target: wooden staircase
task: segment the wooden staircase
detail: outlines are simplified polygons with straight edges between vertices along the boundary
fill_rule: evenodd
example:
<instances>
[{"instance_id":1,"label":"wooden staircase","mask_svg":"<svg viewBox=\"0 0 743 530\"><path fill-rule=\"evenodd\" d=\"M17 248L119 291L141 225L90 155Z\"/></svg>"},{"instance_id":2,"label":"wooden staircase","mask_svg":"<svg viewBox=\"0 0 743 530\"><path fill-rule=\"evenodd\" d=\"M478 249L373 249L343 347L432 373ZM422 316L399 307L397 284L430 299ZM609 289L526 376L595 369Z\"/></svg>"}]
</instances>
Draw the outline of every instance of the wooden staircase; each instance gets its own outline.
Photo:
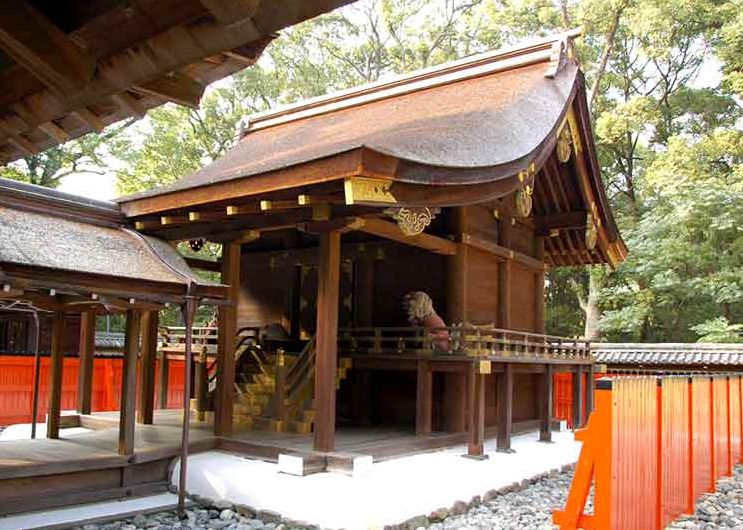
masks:
<instances>
[{"instance_id":1,"label":"wooden staircase","mask_svg":"<svg viewBox=\"0 0 743 530\"><path fill-rule=\"evenodd\" d=\"M239 370L236 375L235 394L233 408L233 420L236 427L245 429L308 434L313 431L315 416L314 399L315 351L313 338L298 355L288 354L281 350L268 354L239 334L235 358ZM353 365L350 357L340 357L336 376L337 389ZM213 413L209 411L199 413L197 399L192 399L191 405L198 419L210 419ZM208 384L210 398L215 388L215 373L209 375ZM206 407L211 408L212 399L208 399ZM277 380L280 384L277 390Z\"/></svg>"}]
</instances>

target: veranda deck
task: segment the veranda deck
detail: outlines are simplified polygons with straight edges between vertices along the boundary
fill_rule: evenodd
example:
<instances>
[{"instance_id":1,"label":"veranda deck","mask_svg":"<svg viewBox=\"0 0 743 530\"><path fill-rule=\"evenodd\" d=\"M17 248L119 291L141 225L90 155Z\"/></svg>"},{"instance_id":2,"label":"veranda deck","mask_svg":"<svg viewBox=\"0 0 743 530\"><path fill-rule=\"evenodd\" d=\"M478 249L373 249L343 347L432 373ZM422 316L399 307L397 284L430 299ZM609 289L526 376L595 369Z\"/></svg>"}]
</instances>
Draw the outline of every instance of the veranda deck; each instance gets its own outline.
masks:
<instances>
[{"instance_id":1,"label":"veranda deck","mask_svg":"<svg viewBox=\"0 0 743 530\"><path fill-rule=\"evenodd\" d=\"M11 440L0 441L0 516L51 507L148 494L166 490L172 462L180 453L181 431L181 412L176 410L157 411L154 425L136 425L134 455L130 457L117 454L118 432L118 412L108 412L79 416L79 424L90 432L66 434L63 428L59 439ZM336 464L351 466L353 457L369 456L378 461L460 445L466 442L467 433L436 433L424 437L416 436L413 430L394 428L340 428L337 433ZM227 438L214 437L212 423L193 421L190 430L190 452L195 453L215 449L238 454L247 458L276 462L280 453L317 459L312 447L312 435L242 430ZM516 433L538 429L538 422L525 422L513 425ZM495 429L487 429L486 438L495 437Z\"/></svg>"}]
</instances>

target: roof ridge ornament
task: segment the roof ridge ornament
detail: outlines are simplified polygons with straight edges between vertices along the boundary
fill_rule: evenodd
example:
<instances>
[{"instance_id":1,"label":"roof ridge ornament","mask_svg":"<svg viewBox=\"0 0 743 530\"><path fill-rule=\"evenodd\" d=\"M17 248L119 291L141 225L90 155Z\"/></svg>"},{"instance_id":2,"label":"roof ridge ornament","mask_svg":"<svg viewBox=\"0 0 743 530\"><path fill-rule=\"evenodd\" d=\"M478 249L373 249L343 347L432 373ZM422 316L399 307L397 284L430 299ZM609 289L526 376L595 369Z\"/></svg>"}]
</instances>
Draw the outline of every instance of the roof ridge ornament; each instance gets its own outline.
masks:
<instances>
[{"instance_id":1,"label":"roof ridge ornament","mask_svg":"<svg viewBox=\"0 0 743 530\"><path fill-rule=\"evenodd\" d=\"M563 35L560 39L556 40L552 45L549 65L545 73L545 77L552 79L554 79L559 71L560 71L567 61L569 42L567 37Z\"/></svg>"}]
</instances>

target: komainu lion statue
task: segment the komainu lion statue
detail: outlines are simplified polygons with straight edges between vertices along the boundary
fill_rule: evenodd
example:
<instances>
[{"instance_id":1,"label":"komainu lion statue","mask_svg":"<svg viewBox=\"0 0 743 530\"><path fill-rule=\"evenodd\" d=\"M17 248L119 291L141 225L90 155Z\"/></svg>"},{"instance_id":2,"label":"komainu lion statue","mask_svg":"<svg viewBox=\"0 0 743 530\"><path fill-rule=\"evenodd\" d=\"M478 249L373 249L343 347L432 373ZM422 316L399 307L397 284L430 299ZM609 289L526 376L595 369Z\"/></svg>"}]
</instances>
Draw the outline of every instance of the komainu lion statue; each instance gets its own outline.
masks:
<instances>
[{"instance_id":1,"label":"komainu lion statue","mask_svg":"<svg viewBox=\"0 0 743 530\"><path fill-rule=\"evenodd\" d=\"M414 291L407 294L403 300L403 305L408 317L408 320L411 325L426 328L433 347L436 351L448 351L450 347L449 332L445 329L446 325L442 318L437 314L433 306L433 301L427 293L420 291Z\"/></svg>"}]
</instances>

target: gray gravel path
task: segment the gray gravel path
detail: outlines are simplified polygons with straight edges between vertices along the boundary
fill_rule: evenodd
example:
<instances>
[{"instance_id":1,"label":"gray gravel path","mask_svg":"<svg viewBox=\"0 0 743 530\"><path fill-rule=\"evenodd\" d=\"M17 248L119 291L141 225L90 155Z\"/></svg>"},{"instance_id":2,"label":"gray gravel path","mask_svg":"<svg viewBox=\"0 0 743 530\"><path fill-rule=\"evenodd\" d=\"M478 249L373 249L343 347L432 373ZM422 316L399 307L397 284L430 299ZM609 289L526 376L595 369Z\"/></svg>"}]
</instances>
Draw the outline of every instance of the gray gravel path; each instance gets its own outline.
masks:
<instances>
[{"instance_id":1,"label":"gray gravel path","mask_svg":"<svg viewBox=\"0 0 743 530\"><path fill-rule=\"evenodd\" d=\"M695 514L691 516L683 516L667 528L672 529L705 530L743 530L743 466L736 466L732 477L726 477L719 480L715 493L705 495L697 502Z\"/></svg>"},{"instance_id":2,"label":"gray gravel path","mask_svg":"<svg viewBox=\"0 0 743 530\"><path fill-rule=\"evenodd\" d=\"M564 506L572 478L572 472L565 472L541 479L522 490L499 495L485 502L456 503L453 508L438 510L427 517L418 517L386 530L550 530L556 528L551 522L552 509ZM142 529L161 530L187 529L206 530L318 530L315 526L305 523L283 520L278 515L267 512L256 513L246 508L233 506L227 503L217 503L217 505L201 506L189 510L187 519L180 521L174 512L167 512L146 516L140 515L134 518L98 525L87 525L77 530L138 530Z\"/></svg>"}]
</instances>

